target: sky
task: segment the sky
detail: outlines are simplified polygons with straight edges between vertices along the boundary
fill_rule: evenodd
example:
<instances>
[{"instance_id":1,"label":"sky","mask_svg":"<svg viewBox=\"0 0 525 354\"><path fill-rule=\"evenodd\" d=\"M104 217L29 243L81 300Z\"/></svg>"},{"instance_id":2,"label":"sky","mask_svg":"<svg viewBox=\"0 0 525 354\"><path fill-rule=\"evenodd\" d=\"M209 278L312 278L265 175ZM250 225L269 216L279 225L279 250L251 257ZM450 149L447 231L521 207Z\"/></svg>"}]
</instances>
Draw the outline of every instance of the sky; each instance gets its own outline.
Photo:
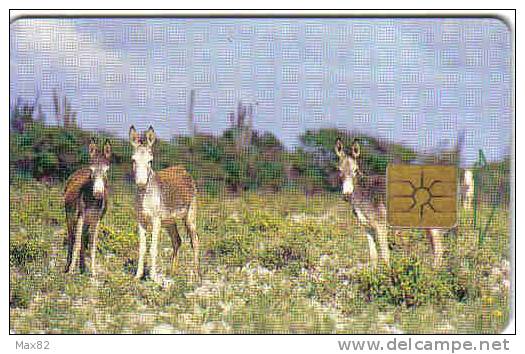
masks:
<instances>
[{"instance_id":1,"label":"sky","mask_svg":"<svg viewBox=\"0 0 525 354\"><path fill-rule=\"evenodd\" d=\"M230 125L228 114L235 110L239 101L254 105L254 129L274 133L291 150L300 144L299 136L308 129L335 128L366 134L400 143L420 151L433 152L452 146L461 132L466 135L461 158L463 166L473 165L481 148L491 162L511 153L513 124L512 97L512 58L511 35L507 26L498 19L490 18L323 18L210 18L47 18L42 19L17 19L10 26L10 82L11 106L17 98L32 100L39 91L40 102L49 124L55 124L52 100L54 89L69 98L78 115L78 125L85 129L110 132L125 138L132 123L141 131L152 125L160 137L166 139L189 133L188 114L190 91L195 90L195 122L200 132L218 134Z\"/></svg>"}]
</instances>

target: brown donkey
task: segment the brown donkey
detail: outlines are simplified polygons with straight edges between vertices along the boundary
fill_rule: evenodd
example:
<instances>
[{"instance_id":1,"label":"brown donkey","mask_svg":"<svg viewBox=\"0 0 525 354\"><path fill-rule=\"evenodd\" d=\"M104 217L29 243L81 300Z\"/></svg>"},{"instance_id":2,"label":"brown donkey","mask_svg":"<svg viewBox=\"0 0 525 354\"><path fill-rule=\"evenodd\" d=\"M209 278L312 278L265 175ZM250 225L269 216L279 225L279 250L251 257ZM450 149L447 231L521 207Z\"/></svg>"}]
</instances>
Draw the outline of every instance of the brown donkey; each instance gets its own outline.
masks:
<instances>
[{"instance_id":1,"label":"brown donkey","mask_svg":"<svg viewBox=\"0 0 525 354\"><path fill-rule=\"evenodd\" d=\"M345 198L351 202L352 210L358 221L365 230L369 246L370 258L372 267L376 266L378 262L378 249L379 251L379 258L384 264L389 265L389 256L388 239L389 229L387 225L386 208L386 177L381 175L362 176L359 168L358 159L360 155L360 147L357 141L354 141L351 148L350 155L346 153L341 140L337 139L335 146L335 152L339 159L338 167L342 182L342 192ZM438 268L442 265L443 249L443 237L444 231L439 229L427 229L426 233L431 242L434 254L434 267ZM378 242L379 248L375 247Z\"/></svg>"},{"instance_id":2,"label":"brown donkey","mask_svg":"<svg viewBox=\"0 0 525 354\"><path fill-rule=\"evenodd\" d=\"M96 275L95 261L97 248L98 229L99 223L106 211L108 198L107 179L107 172L110 166L111 152L111 145L107 139L101 154L93 138L89 147L89 167L79 169L70 176L66 183L64 194L68 236L68 253L66 269L66 273L74 272L80 257L80 271L85 272L85 251L87 240L82 240L85 234L89 240L89 234L91 233L90 247L91 251L91 275Z\"/></svg>"},{"instance_id":3,"label":"brown donkey","mask_svg":"<svg viewBox=\"0 0 525 354\"><path fill-rule=\"evenodd\" d=\"M153 152L152 148L156 140L155 133L151 125L145 135L143 140L132 125L129 132L129 137L133 150L132 158L134 179L138 189L135 205L138 222L139 246L139 257L136 278L141 279L144 274L144 259L146 251L146 230L150 228L152 233L150 249L151 262L150 267L150 276L156 282L163 282L157 268L158 241L161 227L165 227L170 236L173 248L172 259L172 270L176 269L177 255L181 242L177 226L177 219L183 219L187 232L190 237L194 255L194 271L196 278L200 280L199 259L199 241L196 228L196 197L197 193L195 184L192 178L182 166L172 166L156 172L152 168Z\"/></svg>"}]
</instances>

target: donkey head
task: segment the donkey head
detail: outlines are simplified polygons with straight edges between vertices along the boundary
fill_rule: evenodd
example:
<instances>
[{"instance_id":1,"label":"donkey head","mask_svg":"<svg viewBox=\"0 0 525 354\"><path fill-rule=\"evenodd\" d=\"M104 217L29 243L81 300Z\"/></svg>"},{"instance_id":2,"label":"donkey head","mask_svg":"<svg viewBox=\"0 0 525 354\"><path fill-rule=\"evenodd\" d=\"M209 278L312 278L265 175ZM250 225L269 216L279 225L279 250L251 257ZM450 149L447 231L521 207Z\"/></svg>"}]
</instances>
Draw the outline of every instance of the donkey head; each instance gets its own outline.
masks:
<instances>
[{"instance_id":1,"label":"donkey head","mask_svg":"<svg viewBox=\"0 0 525 354\"><path fill-rule=\"evenodd\" d=\"M156 135L151 125L145 134L145 139L141 139L139 134L132 125L129 132L130 145L131 144L133 148L132 160L134 180L139 188L144 188L148 183L151 175L153 171L152 168L153 152L152 148L156 140Z\"/></svg>"},{"instance_id":2,"label":"donkey head","mask_svg":"<svg viewBox=\"0 0 525 354\"><path fill-rule=\"evenodd\" d=\"M344 149L343 142L338 138L335 145L335 152L339 159L338 166L340 177L342 181L342 192L345 197L346 198L350 197L353 192L355 188L355 178L359 173L359 169L357 159L360 154L360 147L358 142L354 140L352 145L350 154L347 154Z\"/></svg>"},{"instance_id":3,"label":"donkey head","mask_svg":"<svg viewBox=\"0 0 525 354\"><path fill-rule=\"evenodd\" d=\"M111 156L111 145L108 139L106 139L102 152L100 152L96 143L94 139L92 139L89 148L89 155L90 159L89 166L91 173L91 179L93 183L93 196L97 199L102 199L105 194L107 182L107 173L110 166Z\"/></svg>"}]
</instances>

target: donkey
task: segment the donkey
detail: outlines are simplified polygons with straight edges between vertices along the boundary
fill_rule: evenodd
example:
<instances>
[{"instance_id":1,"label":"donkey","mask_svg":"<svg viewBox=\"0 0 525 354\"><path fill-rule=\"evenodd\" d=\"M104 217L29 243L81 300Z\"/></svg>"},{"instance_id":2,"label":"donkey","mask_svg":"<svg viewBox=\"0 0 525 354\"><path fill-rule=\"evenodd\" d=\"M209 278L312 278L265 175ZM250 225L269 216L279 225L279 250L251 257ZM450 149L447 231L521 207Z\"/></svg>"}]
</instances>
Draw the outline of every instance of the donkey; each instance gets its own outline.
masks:
<instances>
[{"instance_id":1,"label":"donkey","mask_svg":"<svg viewBox=\"0 0 525 354\"><path fill-rule=\"evenodd\" d=\"M388 232L386 206L386 177L381 175L363 176L359 167L358 159L360 155L360 147L358 142L354 140L349 155L345 152L343 144L341 140L337 139L335 146L335 152L339 159L338 164L338 168L342 182L342 192L346 200L351 202L352 210L359 223L364 227L369 245L370 258L372 267L376 267L378 263L378 248L379 250L379 259L388 266L389 262ZM434 267L437 268L441 267L443 252L443 231L435 229L426 229L427 237L431 240L434 256ZM375 246L377 241L379 247Z\"/></svg>"},{"instance_id":2,"label":"donkey","mask_svg":"<svg viewBox=\"0 0 525 354\"><path fill-rule=\"evenodd\" d=\"M65 272L70 273L74 272L80 259L80 271L85 272L85 250L91 233L90 247L91 251L91 275L96 276L96 265L95 261L97 250L98 226L107 209L108 196L107 179L107 173L110 166L112 150L109 140L105 141L103 152L99 152L96 142L92 138L89 148L89 166L78 170L71 175L66 183L64 194L64 200L66 215L68 238L68 254ZM83 239L83 235L87 235L87 239Z\"/></svg>"},{"instance_id":3,"label":"donkey","mask_svg":"<svg viewBox=\"0 0 525 354\"><path fill-rule=\"evenodd\" d=\"M192 178L182 166L172 166L157 172L152 169L153 152L152 148L156 140L156 135L151 125L145 134L145 139L142 139L132 125L129 132L130 143L133 148L132 161L134 178L138 191L135 204L138 221L139 249L138 267L136 274L137 280L144 276L144 260L146 249L146 230L150 228L152 233L150 249L151 262L150 267L150 276L156 282L161 282L162 278L158 272L157 266L158 241L162 226L166 229L171 239L173 250L171 261L172 272L177 268L177 254L181 244L181 239L178 232L177 219L183 219L187 232L190 237L194 255L194 271L196 278L200 280L199 259L199 241L196 226L196 198L197 192L195 184Z\"/></svg>"}]
</instances>

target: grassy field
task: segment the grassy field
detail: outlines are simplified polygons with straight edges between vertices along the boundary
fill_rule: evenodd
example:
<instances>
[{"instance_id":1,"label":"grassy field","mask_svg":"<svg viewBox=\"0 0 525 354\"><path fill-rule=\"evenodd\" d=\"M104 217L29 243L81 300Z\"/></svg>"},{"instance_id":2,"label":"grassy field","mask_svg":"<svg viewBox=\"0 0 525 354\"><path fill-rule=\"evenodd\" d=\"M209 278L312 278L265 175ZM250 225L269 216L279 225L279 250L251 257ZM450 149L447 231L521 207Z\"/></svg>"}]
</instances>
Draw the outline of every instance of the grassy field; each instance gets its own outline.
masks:
<instances>
[{"instance_id":1,"label":"grassy field","mask_svg":"<svg viewBox=\"0 0 525 354\"><path fill-rule=\"evenodd\" d=\"M476 231L467 224L464 210L458 228L447 235L446 269L435 273L430 267L432 256L429 242L420 231L405 232L391 238L392 258L390 269L368 270L368 245L347 204L336 194L326 193L307 198L302 194L287 192L272 194L250 193L235 197L199 197L198 226L201 244L202 283L190 281L191 253L189 242L183 230L179 267L175 274L166 274L170 280L163 288L149 280L137 281L132 278L137 263L138 245L133 207L134 189L126 185L113 185L109 211L103 219L98 250L98 277L93 280L87 275L65 275L65 219L61 196L62 186L49 186L32 181L14 182L10 188L10 329L16 333L496 333L502 331L509 318L510 280L508 211L498 208L481 246ZM168 271L172 244L164 233L160 241L161 270ZM487 220L490 210L481 211L481 220Z\"/></svg>"}]
</instances>

